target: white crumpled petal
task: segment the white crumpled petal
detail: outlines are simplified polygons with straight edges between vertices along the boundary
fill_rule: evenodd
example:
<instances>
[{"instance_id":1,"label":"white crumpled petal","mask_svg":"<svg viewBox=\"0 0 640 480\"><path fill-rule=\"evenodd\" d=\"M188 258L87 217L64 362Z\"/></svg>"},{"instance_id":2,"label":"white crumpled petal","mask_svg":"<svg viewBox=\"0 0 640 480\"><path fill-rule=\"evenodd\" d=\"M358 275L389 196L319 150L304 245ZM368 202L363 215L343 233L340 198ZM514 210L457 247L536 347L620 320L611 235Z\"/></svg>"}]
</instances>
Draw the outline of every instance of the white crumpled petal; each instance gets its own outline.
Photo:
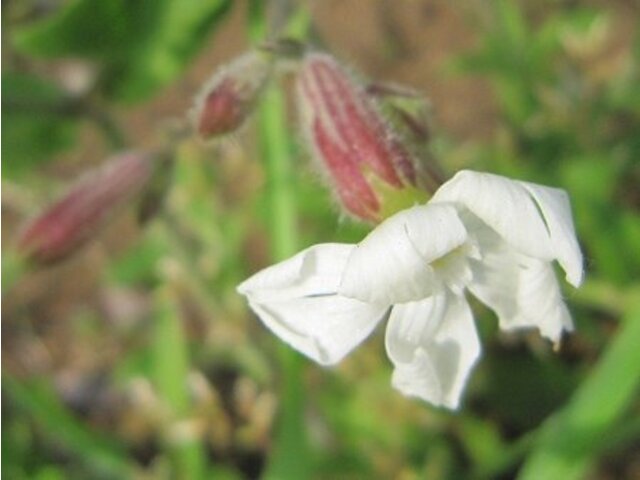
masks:
<instances>
[{"instance_id":1,"label":"white crumpled petal","mask_svg":"<svg viewBox=\"0 0 640 480\"><path fill-rule=\"evenodd\" d=\"M563 190L534 184L526 182L520 182L533 196L544 216L556 258L566 273L566 280L575 287L579 286L583 279L583 256L576 237L568 194Z\"/></svg>"},{"instance_id":2,"label":"white crumpled petal","mask_svg":"<svg viewBox=\"0 0 640 480\"><path fill-rule=\"evenodd\" d=\"M287 260L262 270L238 286L238 292L246 296L251 307L267 327L289 345L319 363L325 365L335 364L367 337L386 313L389 305L371 305L354 299L346 298L336 293L344 265L353 245L323 244L308 248Z\"/></svg>"},{"instance_id":3,"label":"white crumpled petal","mask_svg":"<svg viewBox=\"0 0 640 480\"><path fill-rule=\"evenodd\" d=\"M575 286L579 285L582 279L582 256L575 235L568 198L563 190L513 180L497 175L468 171L461 171L439 189L433 197L432 202L457 202L465 207L493 229L511 245L526 255L549 261L557 259L567 274L567 280Z\"/></svg>"},{"instance_id":4,"label":"white crumpled petal","mask_svg":"<svg viewBox=\"0 0 640 480\"><path fill-rule=\"evenodd\" d=\"M563 331L573 331L574 327L571 316L563 300L556 276L551 265L536 259L530 259L524 265L521 275L521 286L518 292L518 315L514 320L514 327L521 325L526 326L534 326L538 328L541 335L556 343L560 342ZM505 325L505 329L511 326Z\"/></svg>"},{"instance_id":5,"label":"white crumpled petal","mask_svg":"<svg viewBox=\"0 0 640 480\"><path fill-rule=\"evenodd\" d=\"M496 312L499 319L500 328L507 330L537 327L542 335L555 342L559 342L563 330L569 331L574 330L571 317L562 298L560 289L552 267L550 263L521 254L500 239L496 233L486 227L475 231L483 253L482 260L469 260L473 273L473 281L466 286L476 297Z\"/></svg>"},{"instance_id":6,"label":"white crumpled petal","mask_svg":"<svg viewBox=\"0 0 640 480\"><path fill-rule=\"evenodd\" d=\"M351 244L326 243L316 245L302 251L286 260L262 270L240 284L237 288L239 293L249 296L255 301L269 301L302 297L309 295L332 294L336 293L340 283L340 279L348 259L355 246Z\"/></svg>"},{"instance_id":7,"label":"white crumpled petal","mask_svg":"<svg viewBox=\"0 0 640 480\"><path fill-rule=\"evenodd\" d=\"M441 282L429 264L463 244L467 238L466 231L453 206L449 205L425 205L413 207L400 212L387 219L372 231L352 252L347 262L339 291L342 295L370 303L384 304L388 305L423 299L441 288Z\"/></svg>"},{"instance_id":8,"label":"white crumpled petal","mask_svg":"<svg viewBox=\"0 0 640 480\"><path fill-rule=\"evenodd\" d=\"M435 405L455 409L459 406L461 395L469 375L480 354L480 345L471 311L464 297L445 291L423 300L394 306L389 321L386 334L386 346L387 352L395 367L391 384L405 395L418 397Z\"/></svg>"}]
</instances>

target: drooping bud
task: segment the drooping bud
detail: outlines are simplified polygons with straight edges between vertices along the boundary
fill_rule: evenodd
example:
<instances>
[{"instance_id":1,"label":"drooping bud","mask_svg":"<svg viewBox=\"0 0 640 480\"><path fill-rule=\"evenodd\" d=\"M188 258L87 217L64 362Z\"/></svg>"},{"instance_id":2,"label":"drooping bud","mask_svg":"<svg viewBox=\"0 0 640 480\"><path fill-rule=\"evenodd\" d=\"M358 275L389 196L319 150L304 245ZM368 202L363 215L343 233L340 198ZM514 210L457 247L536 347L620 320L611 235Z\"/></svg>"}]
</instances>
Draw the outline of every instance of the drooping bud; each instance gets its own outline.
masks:
<instances>
[{"instance_id":1,"label":"drooping bud","mask_svg":"<svg viewBox=\"0 0 640 480\"><path fill-rule=\"evenodd\" d=\"M90 172L75 184L57 201L28 223L19 238L17 244L18 252L35 264L49 264L61 260L80 249L83 245L96 237L107 223L125 206L135 199L146 186L153 172L153 157L145 153L129 152L115 157L99 168Z\"/></svg>"},{"instance_id":2,"label":"drooping bud","mask_svg":"<svg viewBox=\"0 0 640 480\"><path fill-rule=\"evenodd\" d=\"M372 97L330 55L319 53L309 53L303 58L297 77L297 98L306 139L310 144L312 152L327 171L341 203L348 212L359 219L376 222L398 209L409 206L418 200L424 199L427 194L419 184L417 160L384 118Z\"/></svg>"},{"instance_id":3,"label":"drooping bud","mask_svg":"<svg viewBox=\"0 0 640 480\"><path fill-rule=\"evenodd\" d=\"M271 61L268 55L262 52L252 50L240 56L214 74L197 95L194 106L190 113L191 119L199 136L206 140L229 133L239 128L253 111L256 104L270 77L272 68Z\"/></svg>"}]
</instances>

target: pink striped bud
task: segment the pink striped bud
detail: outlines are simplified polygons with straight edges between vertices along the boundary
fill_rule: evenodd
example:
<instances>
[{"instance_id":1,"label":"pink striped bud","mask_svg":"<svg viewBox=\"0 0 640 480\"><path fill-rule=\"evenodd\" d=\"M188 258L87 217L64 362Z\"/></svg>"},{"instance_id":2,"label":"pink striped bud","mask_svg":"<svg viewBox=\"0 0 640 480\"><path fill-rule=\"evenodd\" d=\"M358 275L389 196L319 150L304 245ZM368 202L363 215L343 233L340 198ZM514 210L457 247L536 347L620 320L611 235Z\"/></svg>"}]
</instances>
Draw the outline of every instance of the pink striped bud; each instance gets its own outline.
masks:
<instances>
[{"instance_id":1,"label":"pink striped bud","mask_svg":"<svg viewBox=\"0 0 640 480\"><path fill-rule=\"evenodd\" d=\"M133 200L143 191L151 177L153 168L152 162L153 158L145 154L130 152L117 156L99 168L90 172L69 189L60 199L27 224L19 238L17 246L19 252L36 264L50 264L69 256L98 235L104 226L125 206Z\"/></svg>"},{"instance_id":2,"label":"pink striped bud","mask_svg":"<svg viewBox=\"0 0 640 480\"><path fill-rule=\"evenodd\" d=\"M239 128L253 111L258 100L268 81L271 71L271 63L267 55L257 51L251 51L240 56L214 74L197 96L194 107L190 113L191 119L195 126L197 133L205 140L234 131Z\"/></svg>"},{"instance_id":3,"label":"pink striped bud","mask_svg":"<svg viewBox=\"0 0 640 480\"><path fill-rule=\"evenodd\" d=\"M408 191L417 192L418 182L417 161L383 117L371 96L329 55L320 53L309 53L303 58L297 78L298 105L300 109L305 137L311 146L312 152L327 171L341 203L349 213L360 219L377 222L390 213L387 205L394 203L395 210L398 198L403 197L403 201L414 203L417 197L404 195Z\"/></svg>"}]
</instances>

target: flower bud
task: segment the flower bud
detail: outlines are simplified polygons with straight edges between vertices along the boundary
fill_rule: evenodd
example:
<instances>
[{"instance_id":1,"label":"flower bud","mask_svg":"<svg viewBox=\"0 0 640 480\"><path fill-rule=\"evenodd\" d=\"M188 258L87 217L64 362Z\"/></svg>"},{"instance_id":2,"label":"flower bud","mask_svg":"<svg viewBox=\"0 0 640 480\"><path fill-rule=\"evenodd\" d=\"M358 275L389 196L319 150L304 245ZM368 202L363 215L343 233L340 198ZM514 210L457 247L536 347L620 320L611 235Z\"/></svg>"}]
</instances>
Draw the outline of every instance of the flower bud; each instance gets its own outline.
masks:
<instances>
[{"instance_id":1,"label":"flower bud","mask_svg":"<svg viewBox=\"0 0 640 480\"><path fill-rule=\"evenodd\" d=\"M271 72L271 63L268 56L258 51L251 51L240 56L214 74L201 91L196 98L194 107L190 113L191 119L199 135L205 140L234 131L239 128L253 111L259 97L267 83Z\"/></svg>"},{"instance_id":2,"label":"flower bud","mask_svg":"<svg viewBox=\"0 0 640 480\"><path fill-rule=\"evenodd\" d=\"M75 252L85 244L96 237L111 218L138 195L146 186L152 174L152 157L143 153L129 152L115 157L99 168L90 172L69 189L60 199L27 224L18 240L17 247L19 252L29 260L37 264L50 264L62 259Z\"/></svg>"},{"instance_id":3,"label":"flower bud","mask_svg":"<svg viewBox=\"0 0 640 480\"><path fill-rule=\"evenodd\" d=\"M418 200L418 176L416 159L386 122L373 99L330 55L319 53L309 53L303 58L297 78L298 103L301 113L304 133L313 153L328 172L332 183L336 188L336 193L347 212L360 219L377 222L390 213L389 205L394 204L392 210L409 205ZM400 203L410 203L408 205L395 205L402 196Z\"/></svg>"}]
</instances>

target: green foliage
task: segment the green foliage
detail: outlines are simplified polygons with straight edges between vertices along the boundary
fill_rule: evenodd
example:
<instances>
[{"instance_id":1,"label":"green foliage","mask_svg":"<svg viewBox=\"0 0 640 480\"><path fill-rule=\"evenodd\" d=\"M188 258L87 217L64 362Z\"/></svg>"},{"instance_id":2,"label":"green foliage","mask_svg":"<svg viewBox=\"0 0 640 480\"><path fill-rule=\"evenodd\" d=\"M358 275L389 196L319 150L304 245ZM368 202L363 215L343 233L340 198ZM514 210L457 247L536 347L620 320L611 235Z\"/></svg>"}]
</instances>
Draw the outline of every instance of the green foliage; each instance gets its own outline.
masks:
<instances>
[{"instance_id":1,"label":"green foliage","mask_svg":"<svg viewBox=\"0 0 640 480\"><path fill-rule=\"evenodd\" d=\"M3 103L2 112L3 134L2 150L3 164L3 177L14 177L19 176L53 159L56 153L72 147L75 143L77 128L77 119L74 114L73 108L64 92L54 84L36 76L14 72L3 72L2 77L2 93Z\"/></svg>"},{"instance_id":2,"label":"green foliage","mask_svg":"<svg viewBox=\"0 0 640 480\"><path fill-rule=\"evenodd\" d=\"M482 167L568 189L579 234L586 256L587 280L585 286L574 294L585 308L576 313L579 327L599 349L605 342L601 325L603 311L626 313L623 325L596 368L590 372L563 408L564 400L575 384L577 372L528 358L528 367L493 354L488 360L490 372L487 399L503 415L510 416L510 423L531 431L503 455L492 461L478 463L477 476L486 479L511 468L533 448L522 472L522 478L582 478L597 465L598 456L624 427L618 422L637 403L638 361L631 345L639 341L637 311L633 302L640 273L640 257L637 253L640 227L637 198L631 193L640 182L638 135L640 124L637 83L639 79L638 37L626 63L606 63L615 31L610 13L580 8L560 9L539 19L535 26L526 20L525 9L516 2L492 2L490 20L482 35L479 49L453 62L458 71L486 76L501 107L501 137L495 141L475 144L475 154ZM548 414L552 417L537 431L535 427Z\"/></svg>"},{"instance_id":3,"label":"green foliage","mask_svg":"<svg viewBox=\"0 0 640 480\"><path fill-rule=\"evenodd\" d=\"M152 96L182 73L189 60L197 53L214 27L223 20L232 2L228 0L142 0L133 2L126 0L107 0L96 2L92 0L76 0L68 3L52 16L34 24L23 27L15 33L14 40L18 48L29 54L48 58L69 57L80 57L98 62L101 69L101 86L106 95L116 100L131 103L144 101Z\"/></svg>"},{"instance_id":4,"label":"green foliage","mask_svg":"<svg viewBox=\"0 0 640 480\"><path fill-rule=\"evenodd\" d=\"M9 376L2 376L3 394L7 393L12 405L28 414L47 435L49 443L70 450L97 478L127 476L133 471L126 459L123 447L113 439L91 429L81 421L73 416L59 401L57 396L44 380L19 381ZM14 468L19 469L21 455L16 451L11 451L9 458L3 456L3 468L5 460L10 470ZM14 444L14 435L22 433L10 429L11 438L7 439L3 436L3 448L21 448ZM39 474L47 478L52 471L52 467L39 469ZM25 461L22 465L27 466L32 460L28 452L23 451ZM11 463L18 462L16 466Z\"/></svg>"},{"instance_id":5,"label":"green foliage","mask_svg":"<svg viewBox=\"0 0 640 480\"><path fill-rule=\"evenodd\" d=\"M187 387L189 375L189 360L187 340L184 333L182 318L176 296L170 287L159 287L156 293L153 345L153 366L152 379L163 404L168 410L168 429L176 428L178 422L187 420L191 407ZM174 471L177 476L182 478L197 479L204 478L204 460L202 448L197 437L172 439L169 432L166 439L168 452L175 465Z\"/></svg>"},{"instance_id":6,"label":"green foliage","mask_svg":"<svg viewBox=\"0 0 640 480\"><path fill-rule=\"evenodd\" d=\"M110 275L114 282L121 285L140 286L152 286L157 284L157 273L153 270L165 253L166 249L163 243L153 236L142 239L140 243L123 254L121 258L114 262L110 269Z\"/></svg>"},{"instance_id":7,"label":"green foliage","mask_svg":"<svg viewBox=\"0 0 640 480\"><path fill-rule=\"evenodd\" d=\"M613 34L610 17L605 13L583 9L571 9L545 18L535 29L526 25L523 12L514 1L493 3L492 21L478 50L453 63L459 71L486 74L503 109L507 142L477 145L478 155L495 164L495 158L507 158L501 169L512 176L522 170L541 183L561 185L569 191L575 211L578 229L585 244L591 273L602 274L621 285L640 275L640 258L634 251L635 234L640 226L640 220L630 199L627 185L640 181L638 127L640 120L636 85L640 79L638 47L631 52L629 65L597 65L607 47L607 38Z\"/></svg>"},{"instance_id":8,"label":"green foliage","mask_svg":"<svg viewBox=\"0 0 640 480\"><path fill-rule=\"evenodd\" d=\"M637 346L640 339L640 301L636 300L634 304L630 305L618 335L605 352L602 359L568 404L547 422L540 433L539 441L527 460L520 476L521 480L532 480L542 478L560 478L570 480L583 478L595 460L598 450L603 448L611 438L615 423L632 404L640 386L640 350Z\"/></svg>"}]
</instances>

